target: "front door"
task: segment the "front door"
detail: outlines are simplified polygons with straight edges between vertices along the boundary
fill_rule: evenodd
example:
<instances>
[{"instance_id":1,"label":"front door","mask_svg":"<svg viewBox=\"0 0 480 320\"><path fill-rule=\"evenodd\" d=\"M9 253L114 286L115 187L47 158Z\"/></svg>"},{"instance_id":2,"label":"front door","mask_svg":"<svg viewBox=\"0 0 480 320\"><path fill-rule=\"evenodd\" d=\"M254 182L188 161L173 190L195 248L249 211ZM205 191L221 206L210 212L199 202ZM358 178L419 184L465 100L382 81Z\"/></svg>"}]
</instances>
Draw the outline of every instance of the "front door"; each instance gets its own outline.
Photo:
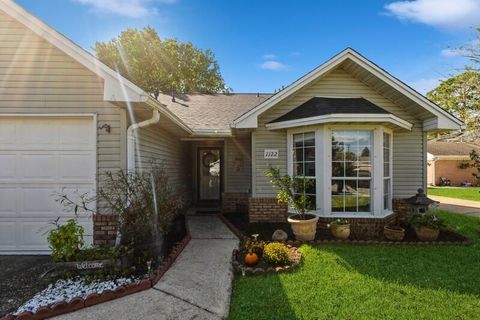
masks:
<instances>
[{"instance_id":1,"label":"front door","mask_svg":"<svg viewBox=\"0 0 480 320\"><path fill-rule=\"evenodd\" d=\"M222 165L221 148L199 148L198 157L198 199L202 202L217 202L220 200L221 188L221 175Z\"/></svg>"}]
</instances>

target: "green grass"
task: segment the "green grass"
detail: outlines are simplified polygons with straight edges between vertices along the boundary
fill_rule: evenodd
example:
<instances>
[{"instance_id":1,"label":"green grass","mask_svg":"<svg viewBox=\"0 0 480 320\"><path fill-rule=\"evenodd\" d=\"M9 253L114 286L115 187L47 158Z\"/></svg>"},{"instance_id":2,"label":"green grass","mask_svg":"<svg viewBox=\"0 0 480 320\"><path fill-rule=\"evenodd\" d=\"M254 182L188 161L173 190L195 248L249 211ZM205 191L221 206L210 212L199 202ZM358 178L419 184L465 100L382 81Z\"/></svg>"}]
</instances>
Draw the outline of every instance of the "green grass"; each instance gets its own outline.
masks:
<instances>
[{"instance_id":1,"label":"green grass","mask_svg":"<svg viewBox=\"0 0 480 320\"><path fill-rule=\"evenodd\" d=\"M239 276L235 279L229 319L449 319L480 319L480 218L470 217L440 212L450 225L473 240L475 244L468 246L409 246L405 245L391 246L378 245L358 246L344 244L328 245L301 245L303 260L300 267L289 273L244 277Z\"/></svg>"},{"instance_id":2,"label":"green grass","mask_svg":"<svg viewBox=\"0 0 480 320\"><path fill-rule=\"evenodd\" d=\"M434 195L447 197L454 198L469 200L480 201L480 187L428 187L428 195Z\"/></svg>"}]
</instances>

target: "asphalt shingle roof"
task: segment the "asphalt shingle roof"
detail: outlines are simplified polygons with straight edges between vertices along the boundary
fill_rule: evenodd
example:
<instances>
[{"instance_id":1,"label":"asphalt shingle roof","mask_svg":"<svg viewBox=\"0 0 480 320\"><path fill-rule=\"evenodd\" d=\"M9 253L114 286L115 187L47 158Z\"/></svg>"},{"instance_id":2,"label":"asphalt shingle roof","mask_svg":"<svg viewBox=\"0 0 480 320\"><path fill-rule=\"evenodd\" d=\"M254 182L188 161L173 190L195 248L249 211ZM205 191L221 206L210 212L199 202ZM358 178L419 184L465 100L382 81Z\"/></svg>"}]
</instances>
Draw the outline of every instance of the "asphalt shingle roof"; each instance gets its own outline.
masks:
<instances>
[{"instance_id":1,"label":"asphalt shingle roof","mask_svg":"<svg viewBox=\"0 0 480 320\"><path fill-rule=\"evenodd\" d=\"M428 154L429 153L435 156L468 156L472 150L476 150L476 152L480 154L480 146L471 143L463 142L457 142L435 141L430 141L427 145Z\"/></svg>"},{"instance_id":2,"label":"asphalt shingle roof","mask_svg":"<svg viewBox=\"0 0 480 320\"><path fill-rule=\"evenodd\" d=\"M363 98L336 98L314 97L306 102L280 117L272 121L272 123L307 118L324 115L335 114L389 114L389 112L367 100Z\"/></svg>"},{"instance_id":3,"label":"asphalt shingle roof","mask_svg":"<svg viewBox=\"0 0 480 320\"><path fill-rule=\"evenodd\" d=\"M193 130L206 129L230 129L230 126L236 118L248 111L269 98L272 94L239 93L241 94L234 93L230 94L191 94L189 95L177 94L173 103L171 95L160 95L157 99L176 115Z\"/></svg>"}]
</instances>

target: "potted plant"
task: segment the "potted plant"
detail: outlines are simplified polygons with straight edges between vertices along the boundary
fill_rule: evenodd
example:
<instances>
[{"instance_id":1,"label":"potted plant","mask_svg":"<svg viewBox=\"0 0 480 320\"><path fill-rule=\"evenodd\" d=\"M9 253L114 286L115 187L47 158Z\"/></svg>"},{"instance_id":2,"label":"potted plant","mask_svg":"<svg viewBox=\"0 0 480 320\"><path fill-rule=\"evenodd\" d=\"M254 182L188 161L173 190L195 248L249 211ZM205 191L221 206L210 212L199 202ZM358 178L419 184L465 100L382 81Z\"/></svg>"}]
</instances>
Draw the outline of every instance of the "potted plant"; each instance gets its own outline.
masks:
<instances>
[{"instance_id":1,"label":"potted plant","mask_svg":"<svg viewBox=\"0 0 480 320\"><path fill-rule=\"evenodd\" d=\"M410 217L409 221L411 225L412 225L419 240L424 241L437 241L440 231L440 229L444 227L444 222L429 210L424 214L414 214Z\"/></svg>"},{"instance_id":2,"label":"potted plant","mask_svg":"<svg viewBox=\"0 0 480 320\"><path fill-rule=\"evenodd\" d=\"M350 223L345 219L338 219L330 223L330 228L332 235L336 238L341 240L345 240L349 238L350 234Z\"/></svg>"},{"instance_id":3,"label":"potted plant","mask_svg":"<svg viewBox=\"0 0 480 320\"><path fill-rule=\"evenodd\" d=\"M313 205L310 203L310 199L306 194L306 190L311 182L303 177L292 177L288 175L281 175L280 168L276 168L270 167L266 173L266 176L269 177L272 185L277 191L277 199L279 203L287 204L296 213L288 217L288 221L297 240L304 241L309 241L315 239L318 218L315 214L308 213L309 209Z\"/></svg>"},{"instance_id":4,"label":"potted plant","mask_svg":"<svg viewBox=\"0 0 480 320\"><path fill-rule=\"evenodd\" d=\"M405 229L402 227L398 225L385 225L384 228L384 235L388 240L395 241L401 241L404 239L405 235Z\"/></svg>"}]
</instances>

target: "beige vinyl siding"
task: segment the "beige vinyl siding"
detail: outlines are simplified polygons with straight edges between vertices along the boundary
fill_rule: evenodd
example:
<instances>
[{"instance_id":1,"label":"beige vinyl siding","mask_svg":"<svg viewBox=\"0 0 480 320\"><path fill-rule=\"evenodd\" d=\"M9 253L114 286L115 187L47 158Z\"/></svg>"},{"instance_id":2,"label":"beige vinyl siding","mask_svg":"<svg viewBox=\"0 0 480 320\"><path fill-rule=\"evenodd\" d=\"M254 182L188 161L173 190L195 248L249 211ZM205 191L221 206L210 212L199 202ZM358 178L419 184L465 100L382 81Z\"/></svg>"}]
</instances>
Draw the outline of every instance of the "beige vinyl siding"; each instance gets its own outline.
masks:
<instances>
[{"instance_id":1,"label":"beige vinyl siding","mask_svg":"<svg viewBox=\"0 0 480 320\"><path fill-rule=\"evenodd\" d=\"M226 181L225 192L251 192L251 151L250 136L243 136L227 139L225 141L225 161Z\"/></svg>"},{"instance_id":2,"label":"beige vinyl siding","mask_svg":"<svg viewBox=\"0 0 480 320\"><path fill-rule=\"evenodd\" d=\"M1 11L0 13L0 114L5 113L32 114L40 114L97 113L97 127L107 124L111 127L111 132L107 133L105 129L97 131L97 173L102 173L108 170L115 171L125 167L125 145L126 113L117 106L103 101L103 80L70 57Z\"/></svg>"},{"instance_id":3,"label":"beige vinyl siding","mask_svg":"<svg viewBox=\"0 0 480 320\"><path fill-rule=\"evenodd\" d=\"M183 192L188 188L188 184L191 180L189 144L185 142L181 142L179 138L162 128L162 118L159 124L148 126L137 130L137 145L135 149L136 167L140 170L148 170L152 163L163 167L168 175L169 184L174 192Z\"/></svg>"},{"instance_id":4,"label":"beige vinyl siding","mask_svg":"<svg viewBox=\"0 0 480 320\"><path fill-rule=\"evenodd\" d=\"M258 128L255 133L253 142L254 146L255 164L252 174L255 182L254 191L254 197L274 197L275 193L264 173L269 165L278 165L285 170L287 165L286 150L287 145L286 136L286 131L282 130L270 131L265 128L265 124L273 120L316 96L333 97L362 97L369 100L397 116L414 124L412 132L394 132L393 155L393 196L400 198L411 196L416 189L425 185L425 178L424 159L426 162L426 152L424 148L424 134L422 130L422 122L388 99L384 97L342 69L338 68L289 97L263 114L258 119ZM265 148L272 148L279 149L279 160L263 160L263 152Z\"/></svg>"}]
</instances>

